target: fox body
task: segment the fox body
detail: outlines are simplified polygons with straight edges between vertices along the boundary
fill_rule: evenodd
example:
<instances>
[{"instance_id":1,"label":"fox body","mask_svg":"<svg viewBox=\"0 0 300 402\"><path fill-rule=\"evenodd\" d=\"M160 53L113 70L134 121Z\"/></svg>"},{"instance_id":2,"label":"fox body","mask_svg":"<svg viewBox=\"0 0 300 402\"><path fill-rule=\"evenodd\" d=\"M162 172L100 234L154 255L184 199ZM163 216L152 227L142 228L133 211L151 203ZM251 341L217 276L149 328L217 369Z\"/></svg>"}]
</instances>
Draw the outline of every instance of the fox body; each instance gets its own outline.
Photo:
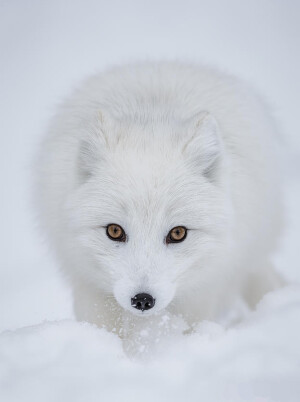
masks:
<instances>
[{"instance_id":1,"label":"fox body","mask_svg":"<svg viewBox=\"0 0 300 402\"><path fill-rule=\"evenodd\" d=\"M53 119L39 156L38 196L41 222L56 253L60 264L73 289L75 314L79 320L85 320L121 333L125 316L143 323L163 313L179 315L191 326L204 319L217 320L239 298L252 308L265 292L279 286L280 280L270 264L270 256L276 245L281 226L280 181L273 151L277 135L275 126L263 102L241 81L207 67L169 62L158 63L143 63L118 67L91 77L65 101Z\"/></svg>"}]
</instances>

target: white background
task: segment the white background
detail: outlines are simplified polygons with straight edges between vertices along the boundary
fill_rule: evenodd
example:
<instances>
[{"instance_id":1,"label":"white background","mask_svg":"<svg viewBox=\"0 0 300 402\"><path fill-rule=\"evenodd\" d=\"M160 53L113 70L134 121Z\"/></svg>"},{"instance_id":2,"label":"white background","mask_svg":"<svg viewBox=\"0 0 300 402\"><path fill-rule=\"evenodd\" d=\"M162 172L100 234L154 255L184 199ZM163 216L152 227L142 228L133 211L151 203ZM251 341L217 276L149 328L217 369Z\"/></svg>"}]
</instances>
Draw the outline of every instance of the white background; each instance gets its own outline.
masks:
<instances>
[{"instance_id":1,"label":"white background","mask_svg":"<svg viewBox=\"0 0 300 402\"><path fill-rule=\"evenodd\" d=\"M67 1L61 0L0 0L0 180L1 184L0 217L0 330L14 329L48 320L57 320L72 317L71 300L67 287L57 271L56 263L48 253L36 228L35 214L32 194L33 172L40 168L34 162L37 146L57 103L88 75L111 65L145 59L175 59L210 63L246 79L256 87L268 100L281 127L286 156L284 188L287 224L280 249L275 257L278 269L290 281L299 283L300 187L300 134L299 130L300 58L300 2L296 0L151 0L80 0ZM53 345L63 343L65 332L78 334L78 346L88 333L81 334L78 328L58 326L57 331L63 334L53 338ZM274 372L272 389L282 381L284 396L290 388L287 368L284 375ZM202 343L206 364L218 367L220 362L214 355L215 345L211 344L206 356L206 344ZM110 380L114 390L114 373L118 373L119 361L113 354L99 356L107 361L113 356ZM267 357L275 369L271 356L276 359L280 337L291 336L278 331L274 348ZM173 390L177 379L175 375L163 382ZM282 356L286 357L289 344L284 338L282 342ZM45 345L40 347L46 351L52 338L46 330ZM254 363L251 356L246 366L248 378ZM225 356L223 362L228 361L226 347L219 347L219 352ZM140 371L131 367L132 383ZM98 366L94 366L95 384L98 384ZM4 341L4 350L15 351L15 343L9 350ZM232 376L240 372L238 362ZM120 372L119 382L123 378L127 369ZM297 395L291 391L291 400L297 400ZM181 366L178 362L177 370L181 379ZM254 371L253 378L259 378L259 371ZM277 328L282 330L279 314ZM238 341L231 335L233 346ZM234 357L238 353L231 345ZM166 363L166 373L172 368ZM269 401L269 399L255 399L255 401ZM25 339L20 335L20 345ZM45 386L41 381L41 393ZM90 386L83 389L85 395ZM248 340L245 347L250 350ZM30 370L24 366L25 374ZM106 376L105 366L101 369ZM263 347L269 344L267 338ZM226 345L226 337L221 341ZM297 344L297 339L289 347ZM105 401L110 400L107 393ZM184 356L179 356L182 363Z\"/></svg>"},{"instance_id":2,"label":"white background","mask_svg":"<svg viewBox=\"0 0 300 402\"><path fill-rule=\"evenodd\" d=\"M289 174L296 175L300 165L297 159L300 154L299 109L300 82L299 78L300 64L299 50L300 46L300 2L288 0L232 0L182 1L174 0L156 1L121 0L101 1L97 0L5 1L0 2L0 63L1 159L0 179L2 183L0 217L1 226L0 281L0 329L13 328L45 319L64 317L70 315L70 303L67 291L63 289L58 275L53 275L55 263L46 256L35 227L34 210L32 199L32 172L39 167L33 162L37 144L42 137L49 118L55 109L57 103L89 74L118 63L149 59L177 59L210 63L250 81L268 100L281 126L292 164ZM293 266L289 266L281 255L280 260L290 278L297 278L297 251L289 244L284 244L285 250ZM291 224L296 231L296 222L300 223L297 209ZM62 302L57 310L57 299Z\"/></svg>"},{"instance_id":3,"label":"white background","mask_svg":"<svg viewBox=\"0 0 300 402\"><path fill-rule=\"evenodd\" d=\"M288 158L292 163L289 175L297 175L300 165L299 101L300 87L299 73L300 69L300 2L296 0L209 0L205 1L189 0L139 0L88 0L8 1L0 0L0 85L1 140L0 177L2 186L0 216L0 290L0 328L13 328L46 319L63 317L70 314L70 300L57 275L51 275L55 265L46 255L35 228L34 211L32 204L32 170L39 169L34 163L37 142L41 139L49 118L60 100L87 75L114 64L144 59L177 59L210 63L244 78L253 84L268 100L278 120L288 147ZM296 244L284 243L285 257L280 256L281 268L293 279L299 277ZM292 230L297 230L296 223L300 223L298 209L293 211ZM53 301L61 300L59 312ZM298 203L294 197L289 203ZM36 286L36 280L40 280L40 286Z\"/></svg>"}]
</instances>

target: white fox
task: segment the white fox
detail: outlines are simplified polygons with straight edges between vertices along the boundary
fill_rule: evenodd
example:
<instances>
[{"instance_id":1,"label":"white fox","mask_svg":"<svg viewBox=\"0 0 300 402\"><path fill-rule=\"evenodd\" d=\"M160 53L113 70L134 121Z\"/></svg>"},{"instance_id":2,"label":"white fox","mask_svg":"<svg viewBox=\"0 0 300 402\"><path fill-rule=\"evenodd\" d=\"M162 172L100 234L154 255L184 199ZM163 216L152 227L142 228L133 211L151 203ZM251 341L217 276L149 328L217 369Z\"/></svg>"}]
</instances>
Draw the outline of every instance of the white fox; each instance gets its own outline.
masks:
<instances>
[{"instance_id":1,"label":"white fox","mask_svg":"<svg viewBox=\"0 0 300 402\"><path fill-rule=\"evenodd\" d=\"M121 334L124 317L142 317L142 323L163 312L183 317L188 326L203 320L215 320L227 312L238 297L253 308L265 292L280 286L281 280L270 264L270 253L275 249L281 226L280 182L274 148L278 132L263 103L243 82L207 67L169 62L156 63L142 63L115 68L90 78L64 103L54 118L39 155L39 175L38 192L41 220L73 291L75 314L79 320L85 320Z\"/></svg>"}]
</instances>

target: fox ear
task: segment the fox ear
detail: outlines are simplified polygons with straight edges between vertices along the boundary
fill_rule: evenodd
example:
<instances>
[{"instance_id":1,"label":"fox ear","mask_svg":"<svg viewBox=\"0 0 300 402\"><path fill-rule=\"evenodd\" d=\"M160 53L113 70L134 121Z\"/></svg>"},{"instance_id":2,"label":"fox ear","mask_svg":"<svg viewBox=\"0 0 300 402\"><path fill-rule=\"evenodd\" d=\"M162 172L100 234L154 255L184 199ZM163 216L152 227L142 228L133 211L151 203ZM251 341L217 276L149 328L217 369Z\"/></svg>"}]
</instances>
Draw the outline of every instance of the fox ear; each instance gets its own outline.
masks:
<instances>
[{"instance_id":1,"label":"fox ear","mask_svg":"<svg viewBox=\"0 0 300 402\"><path fill-rule=\"evenodd\" d=\"M94 120L85 125L85 131L89 134L79 143L79 149L78 162L80 182L86 181L90 177L91 177L97 165L105 156L104 148L105 149L109 147L107 138L105 134L107 127L110 123L109 118L104 118L102 113L98 111L98 113Z\"/></svg>"},{"instance_id":2,"label":"fox ear","mask_svg":"<svg viewBox=\"0 0 300 402\"><path fill-rule=\"evenodd\" d=\"M190 161L200 166L203 173L204 174L209 177L213 174L216 166L222 155L222 142L220 136L217 122L213 116L208 112L204 111L199 113L190 119L188 122L189 129L192 130L192 136L184 146L183 148L183 152Z\"/></svg>"}]
</instances>

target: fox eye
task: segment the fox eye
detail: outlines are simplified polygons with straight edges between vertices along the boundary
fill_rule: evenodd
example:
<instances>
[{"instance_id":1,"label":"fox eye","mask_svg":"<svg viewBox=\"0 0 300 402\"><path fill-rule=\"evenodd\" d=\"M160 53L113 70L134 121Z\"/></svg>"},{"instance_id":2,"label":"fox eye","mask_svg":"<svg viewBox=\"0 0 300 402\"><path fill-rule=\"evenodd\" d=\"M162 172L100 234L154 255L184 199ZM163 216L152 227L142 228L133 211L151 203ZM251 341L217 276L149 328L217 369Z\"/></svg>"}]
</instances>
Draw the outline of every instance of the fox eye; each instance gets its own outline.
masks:
<instances>
[{"instance_id":1,"label":"fox eye","mask_svg":"<svg viewBox=\"0 0 300 402\"><path fill-rule=\"evenodd\" d=\"M171 229L166 238L166 242L167 244L172 243L182 242L186 237L187 235L187 229L183 226L178 226Z\"/></svg>"},{"instance_id":2,"label":"fox eye","mask_svg":"<svg viewBox=\"0 0 300 402\"><path fill-rule=\"evenodd\" d=\"M108 224L106 228L106 233L108 237L112 240L121 242L125 242L126 240L126 236L125 232L121 226L117 224Z\"/></svg>"}]
</instances>

